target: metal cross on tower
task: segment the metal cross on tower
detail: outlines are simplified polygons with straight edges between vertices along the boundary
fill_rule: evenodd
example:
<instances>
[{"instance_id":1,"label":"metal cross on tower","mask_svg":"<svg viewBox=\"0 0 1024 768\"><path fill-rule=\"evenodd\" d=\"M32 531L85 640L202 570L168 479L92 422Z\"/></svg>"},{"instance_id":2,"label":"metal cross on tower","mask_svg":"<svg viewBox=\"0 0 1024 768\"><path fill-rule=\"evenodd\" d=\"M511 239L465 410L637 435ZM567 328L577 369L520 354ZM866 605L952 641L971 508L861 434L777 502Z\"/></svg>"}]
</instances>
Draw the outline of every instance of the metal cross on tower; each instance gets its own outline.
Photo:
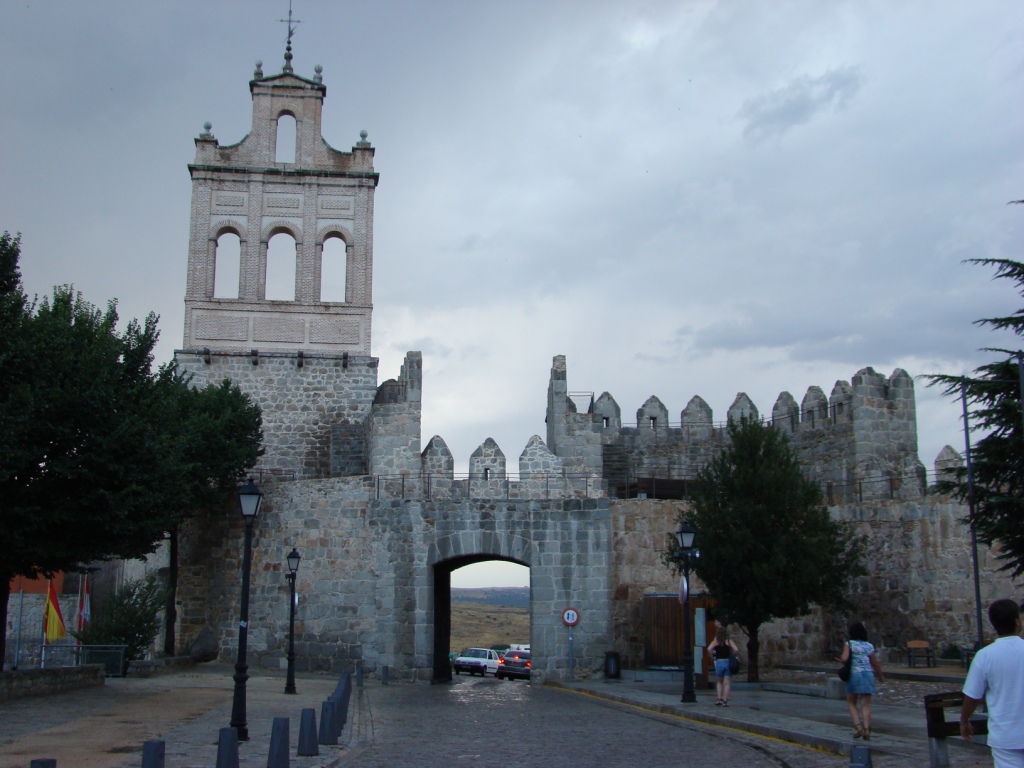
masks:
<instances>
[{"instance_id":1,"label":"metal cross on tower","mask_svg":"<svg viewBox=\"0 0 1024 768\"><path fill-rule=\"evenodd\" d=\"M286 51L284 56L284 60L283 72L291 73L293 69L291 65L292 53L291 40L295 32L295 24L302 23L301 20L293 19L292 6L292 0L289 0L288 18L278 20L283 23L287 23L288 27L286 46Z\"/></svg>"}]
</instances>

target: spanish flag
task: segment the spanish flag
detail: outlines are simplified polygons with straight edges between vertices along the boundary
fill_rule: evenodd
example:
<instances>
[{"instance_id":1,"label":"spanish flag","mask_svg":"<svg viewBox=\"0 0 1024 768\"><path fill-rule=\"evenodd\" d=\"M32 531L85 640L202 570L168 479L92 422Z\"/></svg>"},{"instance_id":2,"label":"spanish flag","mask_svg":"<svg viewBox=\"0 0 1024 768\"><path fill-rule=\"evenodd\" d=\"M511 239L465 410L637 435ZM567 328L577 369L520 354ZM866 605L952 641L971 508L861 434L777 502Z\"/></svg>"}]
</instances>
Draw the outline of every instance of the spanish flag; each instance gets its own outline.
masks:
<instances>
[{"instance_id":1,"label":"spanish flag","mask_svg":"<svg viewBox=\"0 0 1024 768\"><path fill-rule=\"evenodd\" d=\"M46 643L51 643L56 640L66 637L66 630L53 584L51 579L48 584L48 593L44 617L44 635Z\"/></svg>"}]
</instances>

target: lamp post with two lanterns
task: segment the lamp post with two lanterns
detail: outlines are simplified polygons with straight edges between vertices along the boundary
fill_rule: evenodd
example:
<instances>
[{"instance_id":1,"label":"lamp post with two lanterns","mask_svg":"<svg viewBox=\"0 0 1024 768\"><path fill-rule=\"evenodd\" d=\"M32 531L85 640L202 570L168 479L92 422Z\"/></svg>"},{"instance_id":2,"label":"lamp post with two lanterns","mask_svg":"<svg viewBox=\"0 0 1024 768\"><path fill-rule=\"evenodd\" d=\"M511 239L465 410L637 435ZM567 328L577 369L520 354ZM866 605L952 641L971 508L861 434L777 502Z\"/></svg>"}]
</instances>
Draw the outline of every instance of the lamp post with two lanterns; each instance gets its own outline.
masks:
<instances>
[{"instance_id":1,"label":"lamp post with two lanterns","mask_svg":"<svg viewBox=\"0 0 1024 768\"><path fill-rule=\"evenodd\" d=\"M690 597L689 577L691 568L691 561L699 560L700 552L694 545L696 530L693 525L688 522L683 522L675 534L679 547L679 558L683 571L682 595L684 616L683 627L684 654L683 659L684 671L684 683L681 701L685 703L696 703L696 698L694 683L694 668L693 645L691 640Z\"/></svg>"}]
</instances>

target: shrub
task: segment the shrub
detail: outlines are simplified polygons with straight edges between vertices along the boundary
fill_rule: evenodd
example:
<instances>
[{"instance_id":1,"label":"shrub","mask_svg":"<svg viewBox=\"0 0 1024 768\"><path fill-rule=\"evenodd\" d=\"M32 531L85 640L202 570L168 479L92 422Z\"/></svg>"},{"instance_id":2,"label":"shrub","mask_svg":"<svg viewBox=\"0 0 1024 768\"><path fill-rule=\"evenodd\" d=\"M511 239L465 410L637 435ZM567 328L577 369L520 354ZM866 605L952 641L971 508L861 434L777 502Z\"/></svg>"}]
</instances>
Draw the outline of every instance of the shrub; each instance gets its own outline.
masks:
<instances>
[{"instance_id":1,"label":"shrub","mask_svg":"<svg viewBox=\"0 0 1024 768\"><path fill-rule=\"evenodd\" d=\"M119 589L107 596L103 603L103 612L81 633L76 635L85 645L126 645L125 662L143 658L150 644L159 632L161 624L159 613L163 609L166 598L166 592L154 573L142 579L125 582Z\"/></svg>"}]
</instances>

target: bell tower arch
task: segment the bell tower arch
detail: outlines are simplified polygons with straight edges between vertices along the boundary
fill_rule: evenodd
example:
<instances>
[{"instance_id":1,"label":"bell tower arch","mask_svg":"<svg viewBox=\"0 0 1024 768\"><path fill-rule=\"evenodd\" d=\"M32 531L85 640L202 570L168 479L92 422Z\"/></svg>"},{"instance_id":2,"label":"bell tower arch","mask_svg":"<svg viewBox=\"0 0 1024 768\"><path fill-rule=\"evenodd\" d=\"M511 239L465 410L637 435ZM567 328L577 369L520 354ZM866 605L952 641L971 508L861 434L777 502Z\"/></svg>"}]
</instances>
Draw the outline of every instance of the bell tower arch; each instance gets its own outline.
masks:
<instances>
[{"instance_id":1,"label":"bell tower arch","mask_svg":"<svg viewBox=\"0 0 1024 768\"><path fill-rule=\"evenodd\" d=\"M370 355L371 343L374 192L379 178L373 167L374 150L364 131L350 153L330 147L321 135L322 106L326 93L320 66L311 80L293 73L289 48L282 73L266 76L259 62L249 84L252 97L252 126L249 134L234 145L220 145L209 122L196 140L196 158L189 168L193 184L185 311L184 348L231 351L276 350ZM294 300L267 299L267 252L270 238L284 232L295 241ZM225 232L238 233L240 240L239 286L236 298L215 297L217 240ZM344 241L344 300L322 301L323 242L332 236ZM294 151L280 152L279 127L284 117L294 121Z\"/></svg>"},{"instance_id":2,"label":"bell tower arch","mask_svg":"<svg viewBox=\"0 0 1024 768\"><path fill-rule=\"evenodd\" d=\"M197 386L229 380L241 387L262 409L265 452L255 469L283 478L304 479L367 473L367 421L377 390L377 359L371 356L374 194L379 178L373 166L374 151L364 130L350 153L334 149L322 138L322 109L326 91L319 65L310 79L292 70L291 27L283 67L280 73L267 75L259 62L249 85L252 101L251 131L236 144L220 144L208 122L196 140L195 161L188 166L193 184L185 304L184 343L174 358ZM268 252L271 269L268 293Z\"/></svg>"}]
</instances>

